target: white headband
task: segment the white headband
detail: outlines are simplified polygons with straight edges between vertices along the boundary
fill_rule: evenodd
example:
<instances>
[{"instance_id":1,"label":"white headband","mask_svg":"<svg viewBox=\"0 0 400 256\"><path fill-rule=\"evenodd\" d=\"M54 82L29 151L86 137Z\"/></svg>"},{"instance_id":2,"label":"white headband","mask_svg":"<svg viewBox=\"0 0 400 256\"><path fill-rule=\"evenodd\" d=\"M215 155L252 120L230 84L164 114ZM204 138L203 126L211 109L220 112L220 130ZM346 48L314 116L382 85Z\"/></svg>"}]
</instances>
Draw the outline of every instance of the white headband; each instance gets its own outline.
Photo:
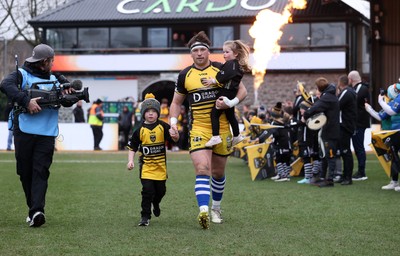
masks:
<instances>
[{"instance_id":1,"label":"white headband","mask_svg":"<svg viewBox=\"0 0 400 256\"><path fill-rule=\"evenodd\" d=\"M190 51L194 50L195 49L204 47L205 48L209 49L209 45L205 44L207 43L200 42L197 42L193 43L190 47Z\"/></svg>"}]
</instances>

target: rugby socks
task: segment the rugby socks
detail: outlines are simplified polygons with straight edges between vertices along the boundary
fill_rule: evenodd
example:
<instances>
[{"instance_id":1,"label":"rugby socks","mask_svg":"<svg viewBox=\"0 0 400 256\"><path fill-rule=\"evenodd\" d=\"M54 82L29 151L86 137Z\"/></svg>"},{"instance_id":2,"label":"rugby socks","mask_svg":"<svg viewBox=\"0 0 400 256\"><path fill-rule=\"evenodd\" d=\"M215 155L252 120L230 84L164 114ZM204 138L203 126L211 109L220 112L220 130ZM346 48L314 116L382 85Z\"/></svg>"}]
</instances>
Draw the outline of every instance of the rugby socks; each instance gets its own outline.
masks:
<instances>
[{"instance_id":1,"label":"rugby socks","mask_svg":"<svg viewBox=\"0 0 400 256\"><path fill-rule=\"evenodd\" d=\"M222 199L224 191L224 189L226 181L226 177L224 175L223 177L219 179L211 178L212 199L212 209L220 209L220 206Z\"/></svg>"},{"instance_id":2,"label":"rugby socks","mask_svg":"<svg viewBox=\"0 0 400 256\"><path fill-rule=\"evenodd\" d=\"M283 163L279 162L280 163L277 163L275 167L277 175L279 175L279 177L285 177L284 174L284 167Z\"/></svg>"},{"instance_id":3,"label":"rugby socks","mask_svg":"<svg viewBox=\"0 0 400 256\"><path fill-rule=\"evenodd\" d=\"M195 193L198 204L200 211L207 211L208 213L208 206L210 198L210 176L206 175L197 175L196 178L195 189Z\"/></svg>"},{"instance_id":4,"label":"rugby socks","mask_svg":"<svg viewBox=\"0 0 400 256\"><path fill-rule=\"evenodd\" d=\"M309 162L308 162L304 164L304 172L305 178L311 178L312 176L312 167L313 167L311 163Z\"/></svg>"}]
</instances>

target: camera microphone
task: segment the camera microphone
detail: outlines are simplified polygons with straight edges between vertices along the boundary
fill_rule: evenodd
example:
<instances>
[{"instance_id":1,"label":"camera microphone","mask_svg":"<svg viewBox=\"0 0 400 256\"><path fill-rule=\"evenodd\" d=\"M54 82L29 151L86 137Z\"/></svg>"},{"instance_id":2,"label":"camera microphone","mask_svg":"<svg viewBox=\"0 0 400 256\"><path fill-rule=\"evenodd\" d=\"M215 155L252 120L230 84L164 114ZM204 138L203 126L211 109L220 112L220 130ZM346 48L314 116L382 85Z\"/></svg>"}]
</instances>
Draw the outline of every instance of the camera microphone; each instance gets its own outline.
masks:
<instances>
[{"instance_id":1,"label":"camera microphone","mask_svg":"<svg viewBox=\"0 0 400 256\"><path fill-rule=\"evenodd\" d=\"M63 89L67 89L72 88L77 91L80 91L82 88L82 81L80 80L73 80L71 83L67 82L69 83L64 83L59 86Z\"/></svg>"},{"instance_id":2,"label":"camera microphone","mask_svg":"<svg viewBox=\"0 0 400 256\"><path fill-rule=\"evenodd\" d=\"M54 73L54 74L56 78L59 82L61 84L70 83L68 79L63 75L57 72L58 73Z\"/></svg>"}]
</instances>

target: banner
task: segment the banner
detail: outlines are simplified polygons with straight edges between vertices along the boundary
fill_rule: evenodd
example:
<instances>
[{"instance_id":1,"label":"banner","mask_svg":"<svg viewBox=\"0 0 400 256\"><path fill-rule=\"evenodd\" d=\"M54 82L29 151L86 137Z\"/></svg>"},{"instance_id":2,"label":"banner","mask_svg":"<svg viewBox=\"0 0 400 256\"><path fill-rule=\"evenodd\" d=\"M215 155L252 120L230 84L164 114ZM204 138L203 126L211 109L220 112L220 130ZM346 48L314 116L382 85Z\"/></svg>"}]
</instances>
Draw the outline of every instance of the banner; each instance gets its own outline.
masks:
<instances>
[{"instance_id":1,"label":"banner","mask_svg":"<svg viewBox=\"0 0 400 256\"><path fill-rule=\"evenodd\" d=\"M272 149L270 144L264 143L262 144L258 144L246 147L245 149L247 152L248 160L248 164L250 171L252 181L253 180L260 180L268 178L275 176L275 172L274 153Z\"/></svg>"}]
</instances>

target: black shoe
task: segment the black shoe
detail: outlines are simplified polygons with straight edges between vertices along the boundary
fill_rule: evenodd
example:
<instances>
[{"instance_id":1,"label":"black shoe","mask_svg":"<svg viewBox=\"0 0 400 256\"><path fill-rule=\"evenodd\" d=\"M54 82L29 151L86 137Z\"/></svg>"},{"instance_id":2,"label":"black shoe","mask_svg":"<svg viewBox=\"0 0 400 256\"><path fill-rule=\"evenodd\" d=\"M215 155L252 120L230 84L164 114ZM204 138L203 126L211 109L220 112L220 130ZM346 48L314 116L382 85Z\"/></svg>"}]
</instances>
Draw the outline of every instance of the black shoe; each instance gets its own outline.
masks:
<instances>
[{"instance_id":1,"label":"black shoe","mask_svg":"<svg viewBox=\"0 0 400 256\"><path fill-rule=\"evenodd\" d=\"M32 227L39 227L46 223L45 219L45 216L43 212L36 212L33 216L30 222L29 226Z\"/></svg>"},{"instance_id":2,"label":"black shoe","mask_svg":"<svg viewBox=\"0 0 400 256\"><path fill-rule=\"evenodd\" d=\"M139 226L148 226L150 221L147 217L142 217L138 225Z\"/></svg>"},{"instance_id":3,"label":"black shoe","mask_svg":"<svg viewBox=\"0 0 400 256\"><path fill-rule=\"evenodd\" d=\"M368 179L368 177L359 173L355 174L357 175L353 175L352 180L357 181L363 181Z\"/></svg>"},{"instance_id":4,"label":"black shoe","mask_svg":"<svg viewBox=\"0 0 400 256\"><path fill-rule=\"evenodd\" d=\"M341 184L342 185L351 185L352 184L352 180L350 179L346 179L342 181Z\"/></svg>"},{"instance_id":5,"label":"black shoe","mask_svg":"<svg viewBox=\"0 0 400 256\"><path fill-rule=\"evenodd\" d=\"M319 183L317 186L321 188L324 187L333 187L334 185L334 184L333 180L326 180L326 181Z\"/></svg>"},{"instance_id":6,"label":"black shoe","mask_svg":"<svg viewBox=\"0 0 400 256\"><path fill-rule=\"evenodd\" d=\"M161 213L160 209L159 204L153 204L153 213L155 217L159 217L160 215L160 211Z\"/></svg>"}]
</instances>

